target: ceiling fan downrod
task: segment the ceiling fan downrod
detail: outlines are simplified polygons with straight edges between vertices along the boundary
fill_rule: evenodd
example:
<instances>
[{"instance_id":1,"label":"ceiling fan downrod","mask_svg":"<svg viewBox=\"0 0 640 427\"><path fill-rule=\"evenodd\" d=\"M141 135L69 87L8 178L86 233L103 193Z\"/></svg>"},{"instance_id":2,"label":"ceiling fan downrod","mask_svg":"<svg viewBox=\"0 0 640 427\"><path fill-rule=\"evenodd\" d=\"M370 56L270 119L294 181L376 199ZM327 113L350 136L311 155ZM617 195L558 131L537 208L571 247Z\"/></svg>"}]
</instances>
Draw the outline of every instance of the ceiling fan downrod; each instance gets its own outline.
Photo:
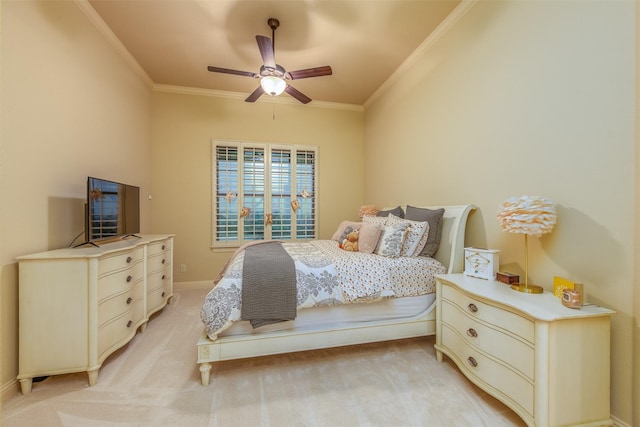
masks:
<instances>
[{"instance_id":1,"label":"ceiling fan downrod","mask_svg":"<svg viewBox=\"0 0 640 427\"><path fill-rule=\"evenodd\" d=\"M275 59L275 30L280 27L279 26L280 24L278 19L274 18L269 18L267 22L268 26L272 29L272 46L274 57Z\"/></svg>"}]
</instances>

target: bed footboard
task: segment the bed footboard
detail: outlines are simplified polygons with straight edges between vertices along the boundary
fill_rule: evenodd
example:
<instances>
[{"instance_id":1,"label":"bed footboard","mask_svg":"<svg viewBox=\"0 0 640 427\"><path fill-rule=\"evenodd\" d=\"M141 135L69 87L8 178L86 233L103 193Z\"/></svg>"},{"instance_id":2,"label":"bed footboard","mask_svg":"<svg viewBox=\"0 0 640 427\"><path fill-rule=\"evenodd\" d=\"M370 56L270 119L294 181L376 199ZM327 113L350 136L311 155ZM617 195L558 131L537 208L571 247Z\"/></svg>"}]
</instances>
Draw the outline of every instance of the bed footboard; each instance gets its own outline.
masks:
<instances>
[{"instance_id":1,"label":"bed footboard","mask_svg":"<svg viewBox=\"0 0 640 427\"><path fill-rule=\"evenodd\" d=\"M245 335L222 337L214 341L210 340L204 331L197 344L199 368L202 386L207 386L210 381L210 372L212 368L211 362L278 354L375 342L431 335L435 335L435 310L431 310L429 313L419 318L371 322L328 330L302 331L283 331L252 335Z\"/></svg>"}]
</instances>

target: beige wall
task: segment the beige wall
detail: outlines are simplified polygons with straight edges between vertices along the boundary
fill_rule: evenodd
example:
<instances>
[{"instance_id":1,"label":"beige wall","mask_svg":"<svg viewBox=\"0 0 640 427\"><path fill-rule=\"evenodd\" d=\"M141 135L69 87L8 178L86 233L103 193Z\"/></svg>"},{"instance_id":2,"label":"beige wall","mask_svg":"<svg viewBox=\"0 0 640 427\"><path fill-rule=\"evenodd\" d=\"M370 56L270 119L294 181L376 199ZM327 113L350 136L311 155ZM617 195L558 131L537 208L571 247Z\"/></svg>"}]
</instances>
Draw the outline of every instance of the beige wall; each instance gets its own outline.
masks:
<instances>
[{"instance_id":1,"label":"beige wall","mask_svg":"<svg viewBox=\"0 0 640 427\"><path fill-rule=\"evenodd\" d=\"M523 274L524 239L501 232L495 219L499 203L510 196L546 195L557 203L559 220L553 233L530 241L530 280L551 289L554 274L585 283L590 300L618 311L612 322L612 412L617 419L632 425L632 366L639 370L638 357L633 357L633 324L638 312L633 303L639 285L634 265L638 257L633 244L636 210L635 71L635 8L633 1L480 1L448 32L416 61L393 87L365 109L365 201L380 204L443 204L474 203L478 208L470 218L467 245L502 249L500 260L503 268Z\"/></svg>"},{"instance_id":2,"label":"beige wall","mask_svg":"<svg viewBox=\"0 0 640 427\"><path fill-rule=\"evenodd\" d=\"M1 48L2 102L0 161L0 292L1 376L2 391L7 392L17 376L17 307L18 293L16 256L66 246L83 229L86 178L91 175L139 186L144 194L151 191L150 139L150 90L122 59L73 2L33 1L10 1L2 0L2 44ZM150 205L143 200L141 216L143 232L150 231L151 215Z\"/></svg>"},{"instance_id":3,"label":"beige wall","mask_svg":"<svg viewBox=\"0 0 640 427\"><path fill-rule=\"evenodd\" d=\"M634 308L633 312L634 344L633 360L636 362L632 365L633 369L631 376L633 383L633 392L632 396L633 412L633 419L637 423L640 419L640 363L637 362L640 360L640 264L637 260L640 253L640 156L640 130L637 125L640 121L640 116L638 108L640 104L640 59L640 16L640 8L636 4L635 17L636 43L635 50L636 80L635 94L636 98L635 123L635 205L634 225L635 227L634 240L635 241L634 250L635 267L634 274Z\"/></svg>"},{"instance_id":4,"label":"beige wall","mask_svg":"<svg viewBox=\"0 0 640 427\"><path fill-rule=\"evenodd\" d=\"M218 139L309 145L317 146L319 150L318 164L319 172L318 194L319 200L319 237L329 238L341 220L348 218L356 219L358 209L362 204L363 180L363 114L360 110L323 108L310 104L305 106L284 102L272 103L266 98L254 104L246 103L241 99L159 92L154 92L152 114L153 132L152 162L153 174L153 232L175 233L174 277L177 282L213 280L229 256L228 252L215 252L211 251L211 140ZM180 273L179 264L187 264L187 273ZM272 115L275 107L275 121Z\"/></svg>"}]
</instances>

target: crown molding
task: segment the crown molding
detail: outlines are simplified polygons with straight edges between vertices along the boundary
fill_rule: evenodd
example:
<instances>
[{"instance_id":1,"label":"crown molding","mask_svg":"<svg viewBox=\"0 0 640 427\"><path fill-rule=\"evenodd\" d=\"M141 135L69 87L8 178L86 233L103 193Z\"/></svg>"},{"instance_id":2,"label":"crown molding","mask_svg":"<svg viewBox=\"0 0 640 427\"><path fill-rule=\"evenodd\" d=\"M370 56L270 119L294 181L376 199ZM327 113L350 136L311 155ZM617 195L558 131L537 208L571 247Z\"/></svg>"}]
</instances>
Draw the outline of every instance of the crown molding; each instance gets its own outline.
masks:
<instances>
[{"instance_id":1,"label":"crown molding","mask_svg":"<svg viewBox=\"0 0 640 427\"><path fill-rule=\"evenodd\" d=\"M153 87L154 83L148 74L144 70L131 54L117 37L104 21L90 4L88 0L73 0L78 7L89 19L98 30L107 40L120 55L130 67L143 81L149 88Z\"/></svg>"},{"instance_id":2,"label":"crown molding","mask_svg":"<svg viewBox=\"0 0 640 427\"><path fill-rule=\"evenodd\" d=\"M371 105L377 100L392 86L402 78L402 77L412 65L430 49L435 45L437 41L451 29L458 21L464 15L480 0L462 0L460 4L438 25L434 31L430 34L394 72L364 103L365 109Z\"/></svg>"},{"instance_id":3,"label":"crown molding","mask_svg":"<svg viewBox=\"0 0 640 427\"><path fill-rule=\"evenodd\" d=\"M243 101L247 97L246 93L197 88L170 85L155 84L152 91L159 92L192 95L225 98ZM309 107L333 109L363 112L365 108L361 105L340 103L321 101L313 101L304 107ZM258 99L256 102L261 103L271 103L295 105L301 105L298 101L292 98L279 96L274 98L265 96Z\"/></svg>"}]
</instances>

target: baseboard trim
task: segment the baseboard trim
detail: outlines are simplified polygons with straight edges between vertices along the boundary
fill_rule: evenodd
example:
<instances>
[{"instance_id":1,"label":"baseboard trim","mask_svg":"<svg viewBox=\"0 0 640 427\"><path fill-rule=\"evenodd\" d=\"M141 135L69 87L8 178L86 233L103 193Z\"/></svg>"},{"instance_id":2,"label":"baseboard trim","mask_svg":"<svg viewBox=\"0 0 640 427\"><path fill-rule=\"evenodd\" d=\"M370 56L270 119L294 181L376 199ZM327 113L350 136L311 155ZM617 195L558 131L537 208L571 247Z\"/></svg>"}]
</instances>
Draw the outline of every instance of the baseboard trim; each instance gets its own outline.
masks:
<instances>
[{"instance_id":1,"label":"baseboard trim","mask_svg":"<svg viewBox=\"0 0 640 427\"><path fill-rule=\"evenodd\" d=\"M187 282L173 282L174 289L178 290L185 289L183 290L196 289L212 289L214 286L213 281L191 281Z\"/></svg>"},{"instance_id":2,"label":"baseboard trim","mask_svg":"<svg viewBox=\"0 0 640 427\"><path fill-rule=\"evenodd\" d=\"M0 391L0 402L5 400L11 397L13 397L19 394L18 383L17 379L14 379L3 385Z\"/></svg>"},{"instance_id":3,"label":"baseboard trim","mask_svg":"<svg viewBox=\"0 0 640 427\"><path fill-rule=\"evenodd\" d=\"M614 416L611 416L611 418L613 422L613 426L616 427L632 427L631 425L626 423Z\"/></svg>"}]
</instances>

